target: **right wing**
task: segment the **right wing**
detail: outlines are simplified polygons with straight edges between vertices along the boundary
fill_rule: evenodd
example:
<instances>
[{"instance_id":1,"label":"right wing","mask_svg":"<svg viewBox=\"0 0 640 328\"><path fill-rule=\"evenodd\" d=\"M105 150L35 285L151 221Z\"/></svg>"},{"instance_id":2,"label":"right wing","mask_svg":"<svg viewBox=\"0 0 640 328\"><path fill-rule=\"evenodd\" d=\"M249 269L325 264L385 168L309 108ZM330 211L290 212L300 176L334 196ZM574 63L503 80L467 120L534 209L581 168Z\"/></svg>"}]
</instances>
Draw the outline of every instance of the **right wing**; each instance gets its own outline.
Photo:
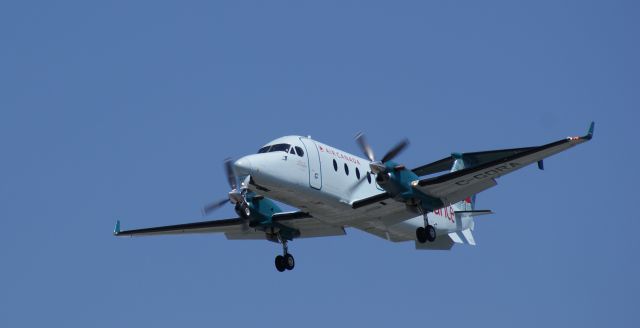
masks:
<instances>
[{"instance_id":1,"label":"right wing","mask_svg":"<svg viewBox=\"0 0 640 328\"><path fill-rule=\"evenodd\" d=\"M118 221L114 230L114 236L141 236L198 233L224 233L227 239L266 239L265 232L252 228L246 230L244 227L244 220L240 218L232 218L230 219L196 222L190 223L146 228L122 231L120 229L120 222ZM285 212L273 214L272 222L286 226L300 231L300 238L345 235L344 227L339 226L335 226L324 223L303 212L297 211L295 212Z\"/></svg>"},{"instance_id":2,"label":"right wing","mask_svg":"<svg viewBox=\"0 0 640 328\"><path fill-rule=\"evenodd\" d=\"M464 158L475 165L479 165L501 159L509 156L513 156L523 152L532 150L537 147L524 147L522 148L517 148L487 151L464 153ZM416 175L421 176L429 175L450 170L456 158L453 154L450 156L442 159L435 162L418 167L412 170Z\"/></svg>"},{"instance_id":3,"label":"right wing","mask_svg":"<svg viewBox=\"0 0 640 328\"><path fill-rule=\"evenodd\" d=\"M542 169L541 161L545 158L568 149L591 139L593 135L594 125L592 121L588 134L581 137L570 137L537 147L520 148L498 151L482 152L486 161L460 170L434 177L417 180L412 183L413 187L427 195L439 199L444 205L455 203L491 187L496 185L495 179L538 161ZM414 169L421 173L430 172L440 168L439 163L445 159L420 168Z\"/></svg>"}]
</instances>

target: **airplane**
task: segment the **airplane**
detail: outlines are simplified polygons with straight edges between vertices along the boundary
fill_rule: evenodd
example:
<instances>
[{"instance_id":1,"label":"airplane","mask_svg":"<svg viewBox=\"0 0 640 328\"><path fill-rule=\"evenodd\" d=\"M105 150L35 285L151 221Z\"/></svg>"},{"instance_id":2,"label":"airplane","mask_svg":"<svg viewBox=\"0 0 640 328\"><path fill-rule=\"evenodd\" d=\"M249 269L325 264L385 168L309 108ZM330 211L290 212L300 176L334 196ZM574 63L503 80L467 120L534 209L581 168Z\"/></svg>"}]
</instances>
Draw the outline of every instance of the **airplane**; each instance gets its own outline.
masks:
<instances>
[{"instance_id":1,"label":"airplane","mask_svg":"<svg viewBox=\"0 0 640 328\"><path fill-rule=\"evenodd\" d=\"M354 155L304 136L285 136L269 142L259 149L257 153L245 156L235 161L225 159L224 166L230 189L227 198L207 205L203 208L204 216L230 202L234 207L237 217L228 219L198 222L121 231L119 220L115 223L114 236L137 236L198 233L222 233L230 240L267 240L282 245L282 254L275 257L275 268L280 272L294 269L295 259L288 249L288 243L294 239L346 235L345 228L355 228L393 242L414 241L416 250L450 250L454 244L476 245L473 233L475 216L493 214L491 210L476 210L475 205L476 194L497 185L496 179L536 162L540 170L544 169L543 159L592 139L595 122L591 122L588 133L583 136L565 138L540 146L452 154L437 161L411 169L393 160L410 144L404 139L378 160L363 134L358 134L355 139L365 158ZM282 211L274 200L299 209L295 211Z\"/></svg>"}]
</instances>

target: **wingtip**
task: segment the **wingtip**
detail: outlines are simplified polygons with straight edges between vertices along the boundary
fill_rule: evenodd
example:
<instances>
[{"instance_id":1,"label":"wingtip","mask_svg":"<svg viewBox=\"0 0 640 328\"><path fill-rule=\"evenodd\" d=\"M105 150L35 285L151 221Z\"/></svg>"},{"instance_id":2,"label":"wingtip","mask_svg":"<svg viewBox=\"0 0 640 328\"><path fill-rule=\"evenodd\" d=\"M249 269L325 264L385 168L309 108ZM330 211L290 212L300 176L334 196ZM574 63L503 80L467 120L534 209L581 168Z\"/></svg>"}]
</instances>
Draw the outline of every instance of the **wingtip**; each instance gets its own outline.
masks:
<instances>
[{"instance_id":1,"label":"wingtip","mask_svg":"<svg viewBox=\"0 0 640 328\"><path fill-rule=\"evenodd\" d=\"M114 236L117 236L120 232L120 222L121 221L117 220L116 223L113 233Z\"/></svg>"},{"instance_id":2,"label":"wingtip","mask_svg":"<svg viewBox=\"0 0 640 328\"><path fill-rule=\"evenodd\" d=\"M595 121L592 121L591 123L587 134L584 138L588 140L591 140L593 138L595 123Z\"/></svg>"}]
</instances>

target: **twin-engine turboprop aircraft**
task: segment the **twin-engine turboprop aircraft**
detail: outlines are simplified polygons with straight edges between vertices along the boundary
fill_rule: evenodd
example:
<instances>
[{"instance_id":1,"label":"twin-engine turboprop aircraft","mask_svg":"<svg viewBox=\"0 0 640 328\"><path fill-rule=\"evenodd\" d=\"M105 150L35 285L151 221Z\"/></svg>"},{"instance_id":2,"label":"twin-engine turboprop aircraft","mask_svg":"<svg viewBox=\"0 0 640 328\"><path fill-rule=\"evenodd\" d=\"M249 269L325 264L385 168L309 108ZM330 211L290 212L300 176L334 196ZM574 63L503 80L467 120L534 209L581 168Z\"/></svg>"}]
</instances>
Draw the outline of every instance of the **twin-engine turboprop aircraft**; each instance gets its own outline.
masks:
<instances>
[{"instance_id":1,"label":"twin-engine turboprop aircraft","mask_svg":"<svg viewBox=\"0 0 640 328\"><path fill-rule=\"evenodd\" d=\"M393 160L409 143L403 140L378 161L361 133L355 139L367 158L362 158L321 143L308 137L288 136L271 141L254 154L243 157L236 161L225 160L225 169L231 190L227 199L207 205L202 212L207 214L228 202L235 206L236 218L121 231L119 220L113 233L117 236L136 236L147 235L222 232L229 239L263 239L282 244L283 254L275 257L275 266L279 272L294 269L295 261L287 246L289 241L299 238L345 235L345 227L353 227L394 242L415 241L416 249L448 250L456 243L475 245L473 234L474 216L491 214L491 210L475 210L475 194L497 185L496 179L533 163L543 170L543 159L591 139L593 135L594 125L593 121L586 136L569 137L542 146L453 154L440 160L410 170ZM299 211L283 212L272 199L296 207Z\"/></svg>"}]
</instances>

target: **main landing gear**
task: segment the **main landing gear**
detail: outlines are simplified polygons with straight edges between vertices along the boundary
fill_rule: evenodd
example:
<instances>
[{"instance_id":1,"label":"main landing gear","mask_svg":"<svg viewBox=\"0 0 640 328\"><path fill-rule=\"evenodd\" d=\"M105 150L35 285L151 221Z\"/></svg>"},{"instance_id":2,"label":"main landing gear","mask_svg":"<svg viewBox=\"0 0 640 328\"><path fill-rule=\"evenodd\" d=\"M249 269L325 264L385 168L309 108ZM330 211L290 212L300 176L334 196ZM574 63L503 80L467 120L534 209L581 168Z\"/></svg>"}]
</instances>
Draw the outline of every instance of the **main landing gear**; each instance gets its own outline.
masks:
<instances>
[{"instance_id":1,"label":"main landing gear","mask_svg":"<svg viewBox=\"0 0 640 328\"><path fill-rule=\"evenodd\" d=\"M294 257L290 254L288 252L287 240L281 239L281 243L283 247L283 255L279 255L275 257L275 263L276 269L280 272L282 272L286 270L292 270L295 266L295 261Z\"/></svg>"},{"instance_id":2,"label":"main landing gear","mask_svg":"<svg viewBox=\"0 0 640 328\"><path fill-rule=\"evenodd\" d=\"M424 243L428 241L431 242L435 241L436 237L436 233L435 228L431 225L427 225L425 229L425 227L418 227L416 230L416 236L417 240L421 243Z\"/></svg>"},{"instance_id":3,"label":"main landing gear","mask_svg":"<svg viewBox=\"0 0 640 328\"><path fill-rule=\"evenodd\" d=\"M436 237L436 231L433 226L429 224L428 219L427 213L423 211L421 207L418 208L423 215L424 221L424 227L418 227L416 230L416 238L420 243L424 243L428 241L431 242L435 241Z\"/></svg>"}]
</instances>

